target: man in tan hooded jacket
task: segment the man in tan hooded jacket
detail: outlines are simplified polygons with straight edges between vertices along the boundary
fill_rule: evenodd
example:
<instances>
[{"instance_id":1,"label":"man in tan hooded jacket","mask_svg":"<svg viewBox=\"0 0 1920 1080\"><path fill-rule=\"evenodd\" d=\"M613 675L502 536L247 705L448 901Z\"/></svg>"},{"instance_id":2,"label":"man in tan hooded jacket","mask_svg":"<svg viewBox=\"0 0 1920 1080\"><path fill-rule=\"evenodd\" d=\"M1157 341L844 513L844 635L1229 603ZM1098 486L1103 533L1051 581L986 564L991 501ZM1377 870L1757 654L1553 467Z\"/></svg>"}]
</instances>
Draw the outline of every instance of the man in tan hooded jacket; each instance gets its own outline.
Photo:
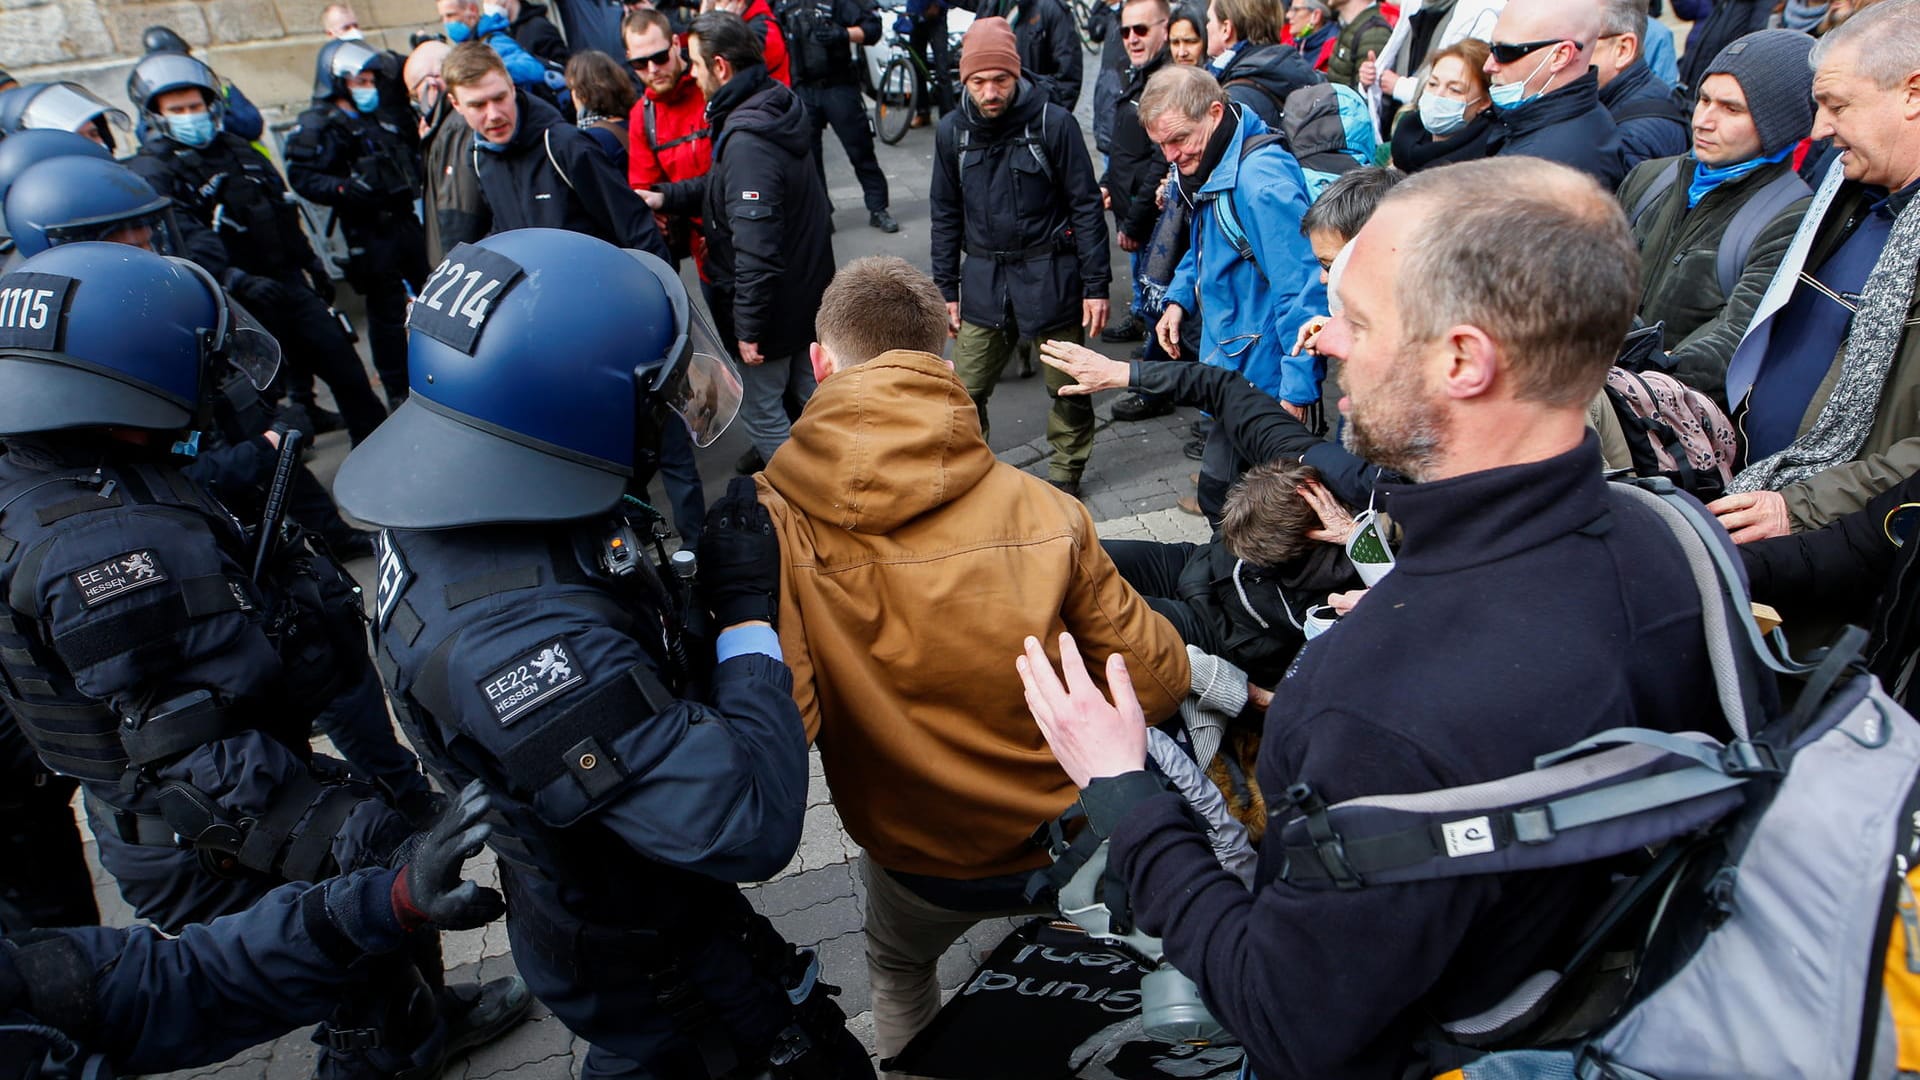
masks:
<instances>
[{"instance_id":1,"label":"man in tan hooded jacket","mask_svg":"<svg viewBox=\"0 0 1920 1080\"><path fill-rule=\"evenodd\" d=\"M975 921L1025 910L1024 881L1049 858L1029 841L1036 828L1069 807L1076 795L1029 714L1011 661L1029 634L1049 643L1070 630L1096 669L1113 653L1125 655L1150 723L1170 717L1189 689L1189 663L1180 637L1118 576L1079 501L996 459L980 432L977 409L939 351L946 338L946 307L932 279L899 258L871 256L842 267L822 299L811 355L821 387L757 483L783 551L780 636L807 734L819 745L835 805L850 835L865 849L866 931L877 1049L883 1060L900 1052L940 1008L936 961Z\"/></svg>"}]
</instances>

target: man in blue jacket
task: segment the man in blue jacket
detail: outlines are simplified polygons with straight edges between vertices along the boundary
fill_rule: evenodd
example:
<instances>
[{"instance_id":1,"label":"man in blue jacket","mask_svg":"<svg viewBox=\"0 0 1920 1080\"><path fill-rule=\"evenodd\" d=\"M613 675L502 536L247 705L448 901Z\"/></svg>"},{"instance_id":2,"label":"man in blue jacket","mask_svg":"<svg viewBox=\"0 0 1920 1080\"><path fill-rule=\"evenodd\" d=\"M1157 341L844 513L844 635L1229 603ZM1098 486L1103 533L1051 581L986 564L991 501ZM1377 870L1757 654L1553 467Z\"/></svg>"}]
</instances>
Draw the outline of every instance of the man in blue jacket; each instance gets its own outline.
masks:
<instances>
[{"instance_id":1,"label":"man in blue jacket","mask_svg":"<svg viewBox=\"0 0 1920 1080\"><path fill-rule=\"evenodd\" d=\"M1318 357L1288 355L1302 325L1327 307L1319 264L1298 225L1311 201L1298 163L1250 109L1232 107L1217 80L1198 68L1170 66L1154 74L1140 100L1137 112L1144 129L1178 171L1177 197L1187 204L1193 238L1172 279L1156 335L1169 356L1181 358L1180 329L1184 320L1198 315L1202 323L1200 360L1239 372L1305 420L1319 402L1324 363ZM1202 457L1199 509L1216 518L1239 465L1227 439L1215 428Z\"/></svg>"},{"instance_id":2,"label":"man in blue jacket","mask_svg":"<svg viewBox=\"0 0 1920 1080\"><path fill-rule=\"evenodd\" d=\"M1319 347L1339 359L1357 450L1412 480L1380 484L1381 505L1403 529L1396 565L1346 616L1303 648L1268 711L1258 773L1264 791L1294 791L1310 805L1482 783L1531 770L1536 757L1622 724L1677 732L1717 714L1697 595L1678 544L1651 510L1607 488L1585 414L1634 315L1638 255L1621 211L1604 190L1566 167L1536 160L1485 160L1420 173L1396 187L1360 234L1339 291L1345 309L1319 337ZM1164 938L1167 959L1195 981L1207 1006L1246 1046L1252 1072L1263 1080L1435 1074L1420 1046L1436 1025L1482 1013L1565 952L1607 893L1607 870L1593 865L1396 884L1351 879L1337 889L1314 854L1285 865L1277 828L1268 831L1253 892L1221 867L1184 802L1142 769L1145 732L1121 661L1106 664L1119 709L1109 706L1065 641L1066 688L1032 639L1017 664L1037 719L1067 773L1080 784L1089 828L1111 840L1108 870L1125 882L1138 929Z\"/></svg>"}]
</instances>

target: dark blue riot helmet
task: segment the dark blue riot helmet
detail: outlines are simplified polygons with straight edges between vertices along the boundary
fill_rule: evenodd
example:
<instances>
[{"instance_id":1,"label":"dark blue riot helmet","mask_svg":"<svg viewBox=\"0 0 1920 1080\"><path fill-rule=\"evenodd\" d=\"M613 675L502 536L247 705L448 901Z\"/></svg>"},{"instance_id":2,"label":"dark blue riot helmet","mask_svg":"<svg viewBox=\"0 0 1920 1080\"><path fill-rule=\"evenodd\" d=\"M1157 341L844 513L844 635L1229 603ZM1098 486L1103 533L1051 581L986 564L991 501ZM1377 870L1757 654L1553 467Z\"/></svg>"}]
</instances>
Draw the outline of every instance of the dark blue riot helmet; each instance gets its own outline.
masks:
<instances>
[{"instance_id":1,"label":"dark blue riot helmet","mask_svg":"<svg viewBox=\"0 0 1920 1080\"><path fill-rule=\"evenodd\" d=\"M362 41L336 39L324 44L317 55L313 98L317 101L352 98L346 80L378 64L380 54Z\"/></svg>"},{"instance_id":2,"label":"dark blue riot helmet","mask_svg":"<svg viewBox=\"0 0 1920 1080\"><path fill-rule=\"evenodd\" d=\"M151 130L169 134L173 130L166 116L159 112L155 98L166 92L185 89L197 89L207 103L214 126L219 128L224 118L225 101L220 79L207 64L183 53L154 51L135 64L128 78L128 96Z\"/></svg>"},{"instance_id":3,"label":"dark blue riot helmet","mask_svg":"<svg viewBox=\"0 0 1920 1080\"><path fill-rule=\"evenodd\" d=\"M40 162L23 172L8 190L3 203L7 231L23 256L31 257L60 244L110 239L166 254L179 254L171 200L156 193L146 181L115 161L68 155Z\"/></svg>"},{"instance_id":4,"label":"dark blue riot helmet","mask_svg":"<svg viewBox=\"0 0 1920 1080\"><path fill-rule=\"evenodd\" d=\"M428 279L409 312L410 397L345 460L336 479L335 496L342 510L367 524L406 529L441 529L481 524L572 520L606 512L618 502L632 480L648 418L661 408L678 413L699 446L709 445L732 420L740 403L740 377L673 270L653 255L619 248L581 233L525 228L456 247Z\"/></svg>"},{"instance_id":5,"label":"dark blue riot helmet","mask_svg":"<svg viewBox=\"0 0 1920 1080\"><path fill-rule=\"evenodd\" d=\"M82 156L104 161L113 161L112 155L105 147L83 136L70 132L51 130L22 131L0 141L0 200L4 200L13 182L30 167L51 158L63 156Z\"/></svg>"},{"instance_id":6,"label":"dark blue riot helmet","mask_svg":"<svg viewBox=\"0 0 1920 1080\"><path fill-rule=\"evenodd\" d=\"M263 390L278 369L279 345L243 309L230 301L207 272L188 260L168 257L125 244L90 242L58 246L31 258L0 277L0 436L108 425L170 432L193 426L207 403L215 365L231 365Z\"/></svg>"}]
</instances>

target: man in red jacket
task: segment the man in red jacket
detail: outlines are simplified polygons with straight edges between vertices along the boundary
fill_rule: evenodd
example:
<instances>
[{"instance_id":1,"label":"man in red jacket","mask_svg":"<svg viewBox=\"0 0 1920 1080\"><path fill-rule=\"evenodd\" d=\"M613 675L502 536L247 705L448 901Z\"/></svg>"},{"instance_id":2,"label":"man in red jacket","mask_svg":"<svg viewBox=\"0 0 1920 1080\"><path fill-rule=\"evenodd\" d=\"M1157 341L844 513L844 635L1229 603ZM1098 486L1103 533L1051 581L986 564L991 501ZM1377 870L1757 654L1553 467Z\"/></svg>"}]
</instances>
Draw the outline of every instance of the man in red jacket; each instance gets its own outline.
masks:
<instances>
[{"instance_id":1,"label":"man in red jacket","mask_svg":"<svg viewBox=\"0 0 1920 1080\"><path fill-rule=\"evenodd\" d=\"M738 15L751 27L759 31L763 39L764 62L770 76L783 85L791 86L791 79L787 45L769 0L704 0L701 9L728 11Z\"/></svg>"},{"instance_id":2,"label":"man in red jacket","mask_svg":"<svg viewBox=\"0 0 1920 1080\"><path fill-rule=\"evenodd\" d=\"M633 137L628 154L629 183L636 191L663 191L679 184L693 183L704 177L711 167L712 149L704 96L689 69L683 43L675 38L666 15L655 9L633 9L623 17L622 32L629 64L646 86L631 112L628 129ZM704 282L706 247L697 218L667 214L656 210L656 221L677 260L691 254Z\"/></svg>"}]
</instances>

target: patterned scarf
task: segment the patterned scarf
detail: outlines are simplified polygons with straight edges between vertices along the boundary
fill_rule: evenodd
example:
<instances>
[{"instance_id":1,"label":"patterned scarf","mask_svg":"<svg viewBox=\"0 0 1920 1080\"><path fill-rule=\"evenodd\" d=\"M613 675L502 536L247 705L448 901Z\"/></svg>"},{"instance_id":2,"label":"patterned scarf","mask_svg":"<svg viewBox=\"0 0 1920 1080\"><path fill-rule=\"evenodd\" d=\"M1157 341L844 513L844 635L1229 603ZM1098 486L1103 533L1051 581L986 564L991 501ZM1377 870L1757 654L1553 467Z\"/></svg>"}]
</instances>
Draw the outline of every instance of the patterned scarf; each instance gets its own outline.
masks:
<instances>
[{"instance_id":1,"label":"patterned scarf","mask_svg":"<svg viewBox=\"0 0 1920 1080\"><path fill-rule=\"evenodd\" d=\"M1866 282L1849 327L1840 373L1830 396L1810 428L1783 449L1743 469L1726 488L1728 494L1779 489L1855 459L1871 431L1885 385L1907 325L1920 258L1920 199L1913 199L1902 209ZM1843 180L1841 163L1835 162L1799 226L1803 234L1817 231Z\"/></svg>"}]
</instances>

